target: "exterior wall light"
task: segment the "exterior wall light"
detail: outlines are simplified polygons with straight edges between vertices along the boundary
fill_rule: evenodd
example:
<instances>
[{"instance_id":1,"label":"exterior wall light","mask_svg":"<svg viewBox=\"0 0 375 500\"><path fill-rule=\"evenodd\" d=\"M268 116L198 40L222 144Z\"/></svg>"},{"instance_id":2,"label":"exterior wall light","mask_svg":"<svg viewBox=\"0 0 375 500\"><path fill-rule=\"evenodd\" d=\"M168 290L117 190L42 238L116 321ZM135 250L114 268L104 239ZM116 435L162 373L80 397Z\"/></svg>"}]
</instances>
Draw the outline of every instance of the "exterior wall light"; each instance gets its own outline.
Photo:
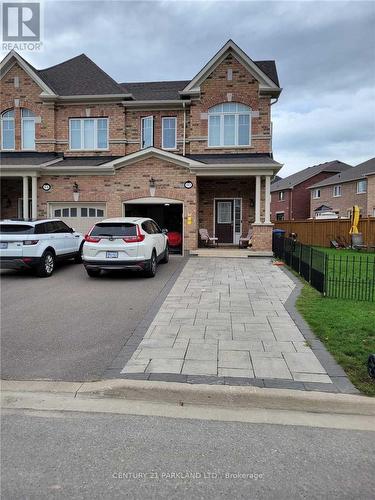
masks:
<instances>
[{"instance_id":1,"label":"exterior wall light","mask_svg":"<svg viewBox=\"0 0 375 500\"><path fill-rule=\"evenodd\" d=\"M149 186L150 196L153 197L155 196L156 188L156 182L154 178L152 176L149 181Z\"/></svg>"},{"instance_id":2,"label":"exterior wall light","mask_svg":"<svg viewBox=\"0 0 375 500\"><path fill-rule=\"evenodd\" d=\"M73 185L73 199L76 203L77 202L79 201L80 193L79 186L76 181Z\"/></svg>"}]
</instances>

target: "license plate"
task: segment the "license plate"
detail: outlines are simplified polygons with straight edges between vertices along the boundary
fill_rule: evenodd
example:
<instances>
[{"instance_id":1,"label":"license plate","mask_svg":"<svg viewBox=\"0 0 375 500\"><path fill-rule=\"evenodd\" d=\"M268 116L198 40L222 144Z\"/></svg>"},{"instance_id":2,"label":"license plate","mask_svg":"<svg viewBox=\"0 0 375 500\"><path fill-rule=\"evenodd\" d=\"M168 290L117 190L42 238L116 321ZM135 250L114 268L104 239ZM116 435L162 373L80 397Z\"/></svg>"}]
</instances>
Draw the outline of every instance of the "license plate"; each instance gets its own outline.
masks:
<instances>
[{"instance_id":1,"label":"license plate","mask_svg":"<svg viewBox=\"0 0 375 500\"><path fill-rule=\"evenodd\" d=\"M8 247L8 242L1 242L0 245L0 249L7 249Z\"/></svg>"},{"instance_id":2,"label":"license plate","mask_svg":"<svg viewBox=\"0 0 375 500\"><path fill-rule=\"evenodd\" d=\"M107 251L106 254L106 258L118 258L118 252L116 251Z\"/></svg>"}]
</instances>

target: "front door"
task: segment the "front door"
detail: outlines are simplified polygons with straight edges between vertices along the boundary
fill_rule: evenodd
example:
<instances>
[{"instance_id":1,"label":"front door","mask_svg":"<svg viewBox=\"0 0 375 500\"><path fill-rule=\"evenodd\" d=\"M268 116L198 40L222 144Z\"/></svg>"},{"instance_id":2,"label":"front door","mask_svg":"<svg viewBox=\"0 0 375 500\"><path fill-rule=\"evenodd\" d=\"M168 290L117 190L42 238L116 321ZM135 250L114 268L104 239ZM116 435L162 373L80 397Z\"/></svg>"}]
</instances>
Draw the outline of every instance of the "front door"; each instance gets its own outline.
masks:
<instances>
[{"instance_id":1,"label":"front door","mask_svg":"<svg viewBox=\"0 0 375 500\"><path fill-rule=\"evenodd\" d=\"M224 243L233 244L234 226L234 199L221 199L219 200L215 200L215 234L218 239L218 243L220 244Z\"/></svg>"}]
</instances>

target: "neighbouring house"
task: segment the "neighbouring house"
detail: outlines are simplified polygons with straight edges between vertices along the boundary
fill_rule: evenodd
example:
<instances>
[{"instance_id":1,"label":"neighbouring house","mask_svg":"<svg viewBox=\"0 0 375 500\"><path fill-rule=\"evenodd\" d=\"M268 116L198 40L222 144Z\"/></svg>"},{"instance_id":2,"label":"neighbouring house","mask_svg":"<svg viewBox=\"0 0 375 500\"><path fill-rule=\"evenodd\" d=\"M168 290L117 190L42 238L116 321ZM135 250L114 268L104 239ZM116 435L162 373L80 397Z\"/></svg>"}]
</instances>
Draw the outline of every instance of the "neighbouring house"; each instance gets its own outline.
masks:
<instances>
[{"instance_id":1,"label":"neighbouring house","mask_svg":"<svg viewBox=\"0 0 375 500\"><path fill-rule=\"evenodd\" d=\"M310 193L309 188L312 184L326 179L351 168L351 166L338 160L332 161L306 168L271 184L271 208L272 220L297 220L308 219L310 216Z\"/></svg>"},{"instance_id":2,"label":"neighbouring house","mask_svg":"<svg viewBox=\"0 0 375 500\"><path fill-rule=\"evenodd\" d=\"M315 217L316 212L320 210L322 205L329 207L329 210L335 212L340 217L350 217L352 212L352 207L355 205L359 206L361 215L365 217L375 217L375 157L349 169L348 169L336 175L310 186L311 206L311 217Z\"/></svg>"},{"instance_id":3,"label":"neighbouring house","mask_svg":"<svg viewBox=\"0 0 375 500\"><path fill-rule=\"evenodd\" d=\"M270 195L271 180L283 165L273 159L271 129L271 104L279 97L281 90L274 61L254 61L230 39L204 66L192 80L159 82L117 83L84 54L45 69L37 69L13 50L1 61L1 217L59 217L77 230L85 232L97 221L105 217L128 216L151 216L163 227L182 234L183 250L195 249L198 244L198 230L203 227L218 237L220 244L236 245L252 224L254 250L271 250Z\"/></svg>"}]
</instances>

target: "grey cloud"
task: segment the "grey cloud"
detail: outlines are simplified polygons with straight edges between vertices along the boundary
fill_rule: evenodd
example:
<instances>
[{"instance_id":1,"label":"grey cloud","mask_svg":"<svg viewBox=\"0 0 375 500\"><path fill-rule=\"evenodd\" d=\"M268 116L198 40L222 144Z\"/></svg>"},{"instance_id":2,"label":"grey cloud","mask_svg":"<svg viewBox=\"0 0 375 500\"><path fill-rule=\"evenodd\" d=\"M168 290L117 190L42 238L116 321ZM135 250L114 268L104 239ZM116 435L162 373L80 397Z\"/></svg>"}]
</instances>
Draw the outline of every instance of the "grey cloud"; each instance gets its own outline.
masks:
<instances>
[{"instance_id":1,"label":"grey cloud","mask_svg":"<svg viewBox=\"0 0 375 500\"><path fill-rule=\"evenodd\" d=\"M163 1L157 2L94 1L88 2L45 2L46 33L45 52L25 56L37 67L45 67L84 52L117 81L191 79L230 37L254 59L276 59L283 92L278 103L273 108L275 158L286 165L281 174L286 175L304 166L336 158L356 164L374 154L375 108L373 89L375 85L375 2L350 1L236 2L232 1L206 2Z\"/></svg>"}]
</instances>

